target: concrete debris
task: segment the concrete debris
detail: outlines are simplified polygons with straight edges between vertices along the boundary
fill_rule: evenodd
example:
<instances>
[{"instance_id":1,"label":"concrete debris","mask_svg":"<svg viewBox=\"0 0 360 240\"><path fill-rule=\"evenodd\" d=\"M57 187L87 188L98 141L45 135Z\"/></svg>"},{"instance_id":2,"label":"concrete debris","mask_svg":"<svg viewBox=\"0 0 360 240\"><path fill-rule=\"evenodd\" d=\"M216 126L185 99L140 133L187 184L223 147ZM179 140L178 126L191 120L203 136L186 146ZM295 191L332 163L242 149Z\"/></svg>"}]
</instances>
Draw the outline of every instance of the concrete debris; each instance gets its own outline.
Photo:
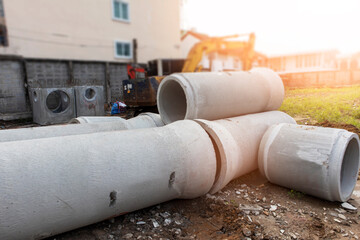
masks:
<instances>
[{"instance_id":1,"label":"concrete debris","mask_svg":"<svg viewBox=\"0 0 360 240\"><path fill-rule=\"evenodd\" d=\"M357 208L350 204L346 202L345 202L341 204L341 207L349 211L357 211Z\"/></svg>"},{"instance_id":2,"label":"concrete debris","mask_svg":"<svg viewBox=\"0 0 360 240\"><path fill-rule=\"evenodd\" d=\"M271 205L270 210L271 211L276 211L277 210L277 206L275 205Z\"/></svg>"},{"instance_id":3,"label":"concrete debris","mask_svg":"<svg viewBox=\"0 0 360 240\"><path fill-rule=\"evenodd\" d=\"M248 228L244 228L242 231L244 235L244 236L249 237L252 235L251 229L250 231Z\"/></svg>"}]
</instances>

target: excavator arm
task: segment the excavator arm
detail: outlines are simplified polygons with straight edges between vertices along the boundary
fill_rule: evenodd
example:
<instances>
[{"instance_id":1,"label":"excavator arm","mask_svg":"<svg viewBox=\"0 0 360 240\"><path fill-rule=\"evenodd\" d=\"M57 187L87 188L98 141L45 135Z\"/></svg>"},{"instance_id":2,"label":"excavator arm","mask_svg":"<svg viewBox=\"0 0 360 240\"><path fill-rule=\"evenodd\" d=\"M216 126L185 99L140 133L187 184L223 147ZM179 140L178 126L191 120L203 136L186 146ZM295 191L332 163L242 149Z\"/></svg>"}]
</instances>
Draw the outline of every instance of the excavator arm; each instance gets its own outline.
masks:
<instances>
[{"instance_id":1,"label":"excavator arm","mask_svg":"<svg viewBox=\"0 0 360 240\"><path fill-rule=\"evenodd\" d=\"M190 51L183 67L182 72L194 72L199 70L200 66L198 66L203 56L212 52L227 53L231 55L237 55L241 58L243 65L243 70L250 70L254 57L254 50L255 34L251 33L248 41L226 41L225 39L229 38L238 37L238 35L232 36L208 38L194 45ZM228 51L233 51L235 54L228 53Z\"/></svg>"}]
</instances>

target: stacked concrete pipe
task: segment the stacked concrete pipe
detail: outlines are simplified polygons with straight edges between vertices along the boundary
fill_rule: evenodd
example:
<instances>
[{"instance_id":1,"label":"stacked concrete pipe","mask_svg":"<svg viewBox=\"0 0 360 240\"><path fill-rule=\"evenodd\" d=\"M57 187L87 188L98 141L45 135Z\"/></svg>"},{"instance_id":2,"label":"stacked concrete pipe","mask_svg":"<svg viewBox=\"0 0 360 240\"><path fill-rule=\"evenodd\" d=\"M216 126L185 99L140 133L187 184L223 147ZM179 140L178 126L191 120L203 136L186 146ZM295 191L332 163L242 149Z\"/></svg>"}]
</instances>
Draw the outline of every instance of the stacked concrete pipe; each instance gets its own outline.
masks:
<instances>
[{"instance_id":1,"label":"stacked concrete pipe","mask_svg":"<svg viewBox=\"0 0 360 240\"><path fill-rule=\"evenodd\" d=\"M275 125L269 128L263 137L261 143L259 150L259 167L260 171L270 182L312 195L321 198L332 201L346 201L350 198L356 184L359 169L360 159L360 146L357 134L340 129L306 126L282 123Z\"/></svg>"},{"instance_id":2,"label":"stacked concrete pipe","mask_svg":"<svg viewBox=\"0 0 360 240\"><path fill-rule=\"evenodd\" d=\"M16 129L2 130L0 133L0 142L24 140L64 136L73 135L86 134L98 132L102 132L134 129L158 127L163 126L160 116L158 114L150 113L145 113L129 120L126 120L120 117L79 117L70 121L70 123L80 123L78 124L72 124L52 126L28 128L22 129Z\"/></svg>"},{"instance_id":3,"label":"stacked concrete pipe","mask_svg":"<svg viewBox=\"0 0 360 240\"><path fill-rule=\"evenodd\" d=\"M257 68L247 72L232 72L210 73L203 72L199 73L177 73L166 77L160 84L157 95L158 109L162 119L165 124L184 119L200 119L213 120L237 116L247 114L275 110L281 106L284 96L284 87L281 78L276 73L269 69L263 68Z\"/></svg>"},{"instance_id":4,"label":"stacked concrete pipe","mask_svg":"<svg viewBox=\"0 0 360 240\"><path fill-rule=\"evenodd\" d=\"M159 128L152 128L122 131L112 131L87 134L35 139L22 141L1 142L0 147L0 239L40 239L97 222L109 218L176 198L195 198L207 193L213 185L216 171L216 157L213 145L210 138L200 125L192 121L182 121Z\"/></svg>"}]
</instances>

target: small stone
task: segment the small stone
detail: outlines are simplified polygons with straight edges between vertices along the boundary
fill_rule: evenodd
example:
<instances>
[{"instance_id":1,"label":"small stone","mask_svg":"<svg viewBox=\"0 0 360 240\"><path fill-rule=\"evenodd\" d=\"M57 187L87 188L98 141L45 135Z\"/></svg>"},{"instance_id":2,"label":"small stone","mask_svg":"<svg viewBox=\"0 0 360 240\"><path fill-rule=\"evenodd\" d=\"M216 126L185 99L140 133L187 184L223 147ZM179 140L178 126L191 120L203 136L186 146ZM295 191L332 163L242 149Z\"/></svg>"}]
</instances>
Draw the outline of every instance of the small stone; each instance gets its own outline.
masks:
<instances>
[{"instance_id":1,"label":"small stone","mask_svg":"<svg viewBox=\"0 0 360 240\"><path fill-rule=\"evenodd\" d=\"M245 205L240 204L239 209L243 211L261 211L264 209L261 206L257 205L249 205L243 204Z\"/></svg>"},{"instance_id":2,"label":"small stone","mask_svg":"<svg viewBox=\"0 0 360 240\"><path fill-rule=\"evenodd\" d=\"M121 237L125 239L129 239L133 238L133 234L132 233L128 233L124 235Z\"/></svg>"},{"instance_id":3,"label":"small stone","mask_svg":"<svg viewBox=\"0 0 360 240\"><path fill-rule=\"evenodd\" d=\"M147 223L143 221L139 221L135 224L139 225L143 225Z\"/></svg>"},{"instance_id":4,"label":"small stone","mask_svg":"<svg viewBox=\"0 0 360 240\"><path fill-rule=\"evenodd\" d=\"M183 223L179 220L175 220L175 224L177 225L181 225Z\"/></svg>"},{"instance_id":5,"label":"small stone","mask_svg":"<svg viewBox=\"0 0 360 240\"><path fill-rule=\"evenodd\" d=\"M160 226L158 222L154 219L152 219L152 221L154 228L156 228Z\"/></svg>"},{"instance_id":6,"label":"small stone","mask_svg":"<svg viewBox=\"0 0 360 240\"><path fill-rule=\"evenodd\" d=\"M263 213L267 216L269 216L269 212L267 211L263 211Z\"/></svg>"},{"instance_id":7,"label":"small stone","mask_svg":"<svg viewBox=\"0 0 360 240\"><path fill-rule=\"evenodd\" d=\"M242 231L244 235L244 236L249 237L252 235L251 229L250 231L248 228L244 228Z\"/></svg>"},{"instance_id":8,"label":"small stone","mask_svg":"<svg viewBox=\"0 0 360 240\"><path fill-rule=\"evenodd\" d=\"M343 209L337 208L333 209L339 213L345 213L347 212Z\"/></svg>"},{"instance_id":9,"label":"small stone","mask_svg":"<svg viewBox=\"0 0 360 240\"><path fill-rule=\"evenodd\" d=\"M236 194L239 195L242 193L239 191L235 191Z\"/></svg>"},{"instance_id":10,"label":"small stone","mask_svg":"<svg viewBox=\"0 0 360 240\"><path fill-rule=\"evenodd\" d=\"M113 235L109 235L108 238L109 239L114 239L114 236Z\"/></svg>"},{"instance_id":11,"label":"small stone","mask_svg":"<svg viewBox=\"0 0 360 240\"><path fill-rule=\"evenodd\" d=\"M164 225L166 226L171 224L172 220L170 218L166 218L164 221Z\"/></svg>"},{"instance_id":12,"label":"small stone","mask_svg":"<svg viewBox=\"0 0 360 240\"><path fill-rule=\"evenodd\" d=\"M166 212L161 213L159 214L164 218L168 218L170 215L170 213Z\"/></svg>"},{"instance_id":13,"label":"small stone","mask_svg":"<svg viewBox=\"0 0 360 240\"><path fill-rule=\"evenodd\" d=\"M271 205L270 210L271 211L276 211L277 210L277 206L275 205Z\"/></svg>"},{"instance_id":14,"label":"small stone","mask_svg":"<svg viewBox=\"0 0 360 240\"><path fill-rule=\"evenodd\" d=\"M346 202L345 202L341 204L341 207L347 210L352 211L356 211L357 209L357 208L350 204Z\"/></svg>"},{"instance_id":15,"label":"small stone","mask_svg":"<svg viewBox=\"0 0 360 240\"><path fill-rule=\"evenodd\" d=\"M329 214L334 217L337 217L338 215L338 214L332 211L330 211Z\"/></svg>"},{"instance_id":16,"label":"small stone","mask_svg":"<svg viewBox=\"0 0 360 240\"><path fill-rule=\"evenodd\" d=\"M297 239L297 236L293 233L289 233L290 237L293 239Z\"/></svg>"},{"instance_id":17,"label":"small stone","mask_svg":"<svg viewBox=\"0 0 360 240\"><path fill-rule=\"evenodd\" d=\"M266 201L266 197L263 197L262 200L265 204Z\"/></svg>"},{"instance_id":18,"label":"small stone","mask_svg":"<svg viewBox=\"0 0 360 240\"><path fill-rule=\"evenodd\" d=\"M242 188L246 188L248 186L245 184L241 184L240 188L241 187Z\"/></svg>"},{"instance_id":19,"label":"small stone","mask_svg":"<svg viewBox=\"0 0 360 240\"><path fill-rule=\"evenodd\" d=\"M175 229L175 232L173 232L177 235L180 235L181 233L181 229Z\"/></svg>"},{"instance_id":20,"label":"small stone","mask_svg":"<svg viewBox=\"0 0 360 240\"><path fill-rule=\"evenodd\" d=\"M338 219L334 218L334 221L338 223L340 223L342 222Z\"/></svg>"},{"instance_id":21,"label":"small stone","mask_svg":"<svg viewBox=\"0 0 360 240\"><path fill-rule=\"evenodd\" d=\"M285 231L286 230L280 229L281 234L283 234Z\"/></svg>"},{"instance_id":22,"label":"small stone","mask_svg":"<svg viewBox=\"0 0 360 240\"><path fill-rule=\"evenodd\" d=\"M348 219L342 214L338 214L338 217L344 220Z\"/></svg>"}]
</instances>

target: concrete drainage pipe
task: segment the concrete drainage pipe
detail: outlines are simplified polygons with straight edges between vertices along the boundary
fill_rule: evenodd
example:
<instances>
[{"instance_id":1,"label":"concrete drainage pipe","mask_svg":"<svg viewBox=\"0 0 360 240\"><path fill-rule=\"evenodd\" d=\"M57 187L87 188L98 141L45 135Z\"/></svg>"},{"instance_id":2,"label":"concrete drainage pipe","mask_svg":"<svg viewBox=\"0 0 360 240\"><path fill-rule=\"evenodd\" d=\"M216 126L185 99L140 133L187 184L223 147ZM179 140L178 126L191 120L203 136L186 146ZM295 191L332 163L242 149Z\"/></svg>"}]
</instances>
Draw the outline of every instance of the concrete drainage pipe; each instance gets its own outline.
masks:
<instances>
[{"instance_id":1,"label":"concrete drainage pipe","mask_svg":"<svg viewBox=\"0 0 360 240\"><path fill-rule=\"evenodd\" d=\"M268 129L261 142L259 153L259 167L261 172L270 182L312 195L321 198L333 201L346 201L350 198L356 183L359 169L360 157L359 139L356 134L340 129L327 128L286 124L277 124Z\"/></svg>"},{"instance_id":2,"label":"concrete drainage pipe","mask_svg":"<svg viewBox=\"0 0 360 240\"><path fill-rule=\"evenodd\" d=\"M95 123L113 122L126 121L126 120L120 117L101 116L82 116L80 117L79 117L71 119L69 123L78 124Z\"/></svg>"},{"instance_id":3,"label":"concrete drainage pipe","mask_svg":"<svg viewBox=\"0 0 360 240\"><path fill-rule=\"evenodd\" d=\"M164 124L159 114L152 113L148 112L149 113L142 113L136 117L131 119L127 120L128 124L134 128L142 128L155 127L159 127L164 126Z\"/></svg>"},{"instance_id":4,"label":"concrete drainage pipe","mask_svg":"<svg viewBox=\"0 0 360 240\"><path fill-rule=\"evenodd\" d=\"M75 124L63 125L40 127L18 129L0 130L0 142L15 141L35 139L42 138L47 138L64 136L84 134L99 132L113 131L129 129L125 119L124 121L112 122L101 123L87 124Z\"/></svg>"},{"instance_id":5,"label":"concrete drainage pipe","mask_svg":"<svg viewBox=\"0 0 360 240\"><path fill-rule=\"evenodd\" d=\"M123 130L156 127L164 125L161 120L159 114L149 113L145 113L129 120L126 120L120 117L80 117L72 119L70 123L81 123L79 124L73 124L41 127L18 129L0 130L0 142L11 141L26 140L40 138L45 138L63 136L85 134L100 132ZM90 124L83 124L88 123Z\"/></svg>"},{"instance_id":6,"label":"concrete drainage pipe","mask_svg":"<svg viewBox=\"0 0 360 240\"><path fill-rule=\"evenodd\" d=\"M200 120L196 120L207 132L213 140L219 157L218 158L216 179L210 193L215 193L227 185L233 179L257 169L257 156L260 143L263 135L270 126L277 123L295 123L295 120L285 113L277 111L264 112L266 113L251 114L238 117L213 121Z\"/></svg>"},{"instance_id":7,"label":"concrete drainage pipe","mask_svg":"<svg viewBox=\"0 0 360 240\"><path fill-rule=\"evenodd\" d=\"M146 113L142 113L136 117L128 120L124 120L123 118L119 117L109 117L101 116L103 117L87 116L83 116L72 119L69 123L77 123L81 124L88 123L94 123L115 122L122 122L126 121L129 125L129 129L146 128L153 127L157 127L164 126L164 124L161 119L160 115L154 113L148 112Z\"/></svg>"},{"instance_id":8,"label":"concrete drainage pipe","mask_svg":"<svg viewBox=\"0 0 360 240\"><path fill-rule=\"evenodd\" d=\"M125 131L105 132L22 141L4 142L0 144L0 239L40 239L126 213L176 198L195 198L207 193L210 189L214 181L216 170L216 157L212 142L207 133L196 123L192 121L181 121L164 127Z\"/></svg>"},{"instance_id":9,"label":"concrete drainage pipe","mask_svg":"<svg viewBox=\"0 0 360 240\"><path fill-rule=\"evenodd\" d=\"M162 119L165 124L184 119L202 119L213 120L253 113L275 110L281 106L284 96L284 87L281 79L276 73L269 69L263 68L256 68L248 72L194 73L177 73L166 77L160 84L157 95L158 108Z\"/></svg>"}]
</instances>

